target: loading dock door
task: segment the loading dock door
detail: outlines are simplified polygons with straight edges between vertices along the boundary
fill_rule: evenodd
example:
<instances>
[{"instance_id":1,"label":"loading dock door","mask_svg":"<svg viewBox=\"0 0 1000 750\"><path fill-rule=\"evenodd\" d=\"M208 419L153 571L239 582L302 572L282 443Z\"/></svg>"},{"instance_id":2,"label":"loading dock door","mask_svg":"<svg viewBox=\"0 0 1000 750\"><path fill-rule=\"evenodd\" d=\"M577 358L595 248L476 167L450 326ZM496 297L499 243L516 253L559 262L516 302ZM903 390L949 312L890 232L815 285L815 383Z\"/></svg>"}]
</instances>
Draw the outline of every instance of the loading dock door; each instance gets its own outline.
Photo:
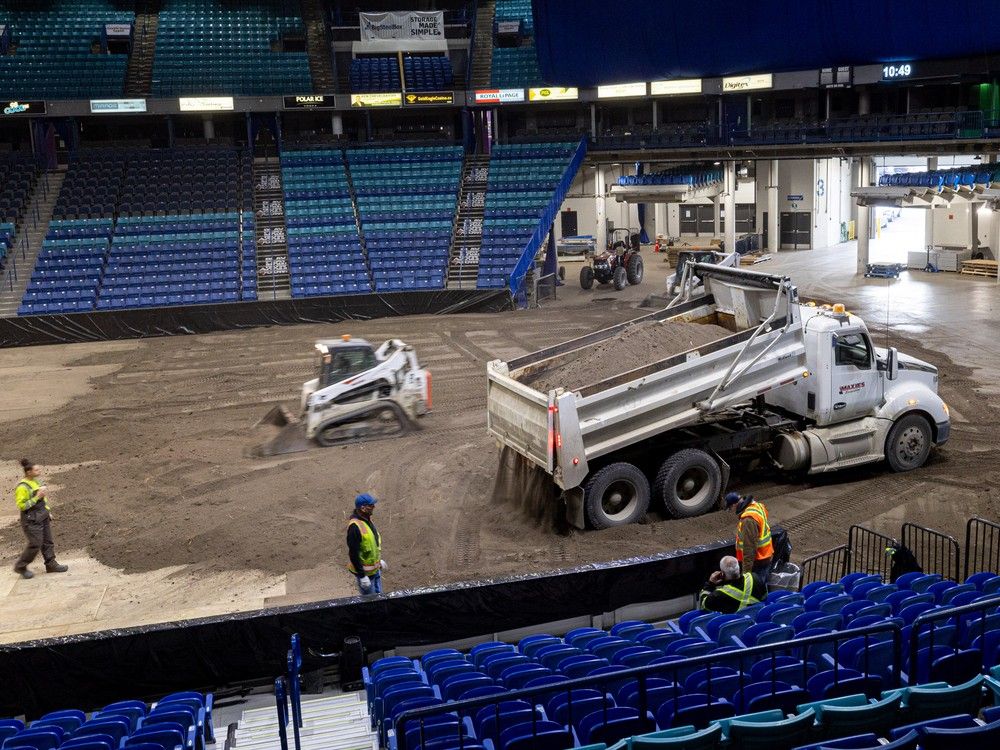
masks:
<instances>
[{"instance_id":1,"label":"loading dock door","mask_svg":"<svg viewBox=\"0 0 1000 750\"><path fill-rule=\"evenodd\" d=\"M805 211L798 211L794 212L780 212L780 247L785 248L808 248L811 243L811 212Z\"/></svg>"}]
</instances>

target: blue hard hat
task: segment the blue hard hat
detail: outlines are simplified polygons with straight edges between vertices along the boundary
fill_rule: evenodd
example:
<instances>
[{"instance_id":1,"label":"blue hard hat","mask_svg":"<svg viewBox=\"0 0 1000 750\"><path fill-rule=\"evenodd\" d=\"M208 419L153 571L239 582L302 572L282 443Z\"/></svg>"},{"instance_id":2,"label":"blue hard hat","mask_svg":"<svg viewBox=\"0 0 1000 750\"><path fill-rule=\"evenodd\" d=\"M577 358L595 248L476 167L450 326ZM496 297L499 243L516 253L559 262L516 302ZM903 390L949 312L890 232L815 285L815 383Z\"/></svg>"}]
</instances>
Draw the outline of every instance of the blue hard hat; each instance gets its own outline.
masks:
<instances>
[{"instance_id":1,"label":"blue hard hat","mask_svg":"<svg viewBox=\"0 0 1000 750\"><path fill-rule=\"evenodd\" d=\"M377 503L377 499L368 493L364 493L356 496L355 503L355 507L358 508L367 505L373 506Z\"/></svg>"},{"instance_id":2,"label":"blue hard hat","mask_svg":"<svg viewBox=\"0 0 1000 750\"><path fill-rule=\"evenodd\" d=\"M725 495L724 502L727 508L741 501L743 497L737 492L730 492Z\"/></svg>"}]
</instances>

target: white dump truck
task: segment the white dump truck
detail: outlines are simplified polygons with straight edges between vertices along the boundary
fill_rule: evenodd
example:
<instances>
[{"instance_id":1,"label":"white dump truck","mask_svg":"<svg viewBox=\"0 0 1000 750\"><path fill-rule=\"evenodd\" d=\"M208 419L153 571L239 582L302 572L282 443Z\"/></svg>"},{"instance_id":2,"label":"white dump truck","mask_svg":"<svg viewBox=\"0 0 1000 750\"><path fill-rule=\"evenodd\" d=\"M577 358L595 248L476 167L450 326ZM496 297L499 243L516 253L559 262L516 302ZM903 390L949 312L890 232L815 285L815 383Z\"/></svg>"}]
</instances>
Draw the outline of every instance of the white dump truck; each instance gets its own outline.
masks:
<instances>
[{"instance_id":1,"label":"white dump truck","mask_svg":"<svg viewBox=\"0 0 1000 750\"><path fill-rule=\"evenodd\" d=\"M937 393L938 375L936 367L894 350L875 347L863 320L838 306L800 305L796 288L787 277L707 264L691 264L686 271L701 278L697 296L681 296L656 313L509 361L494 360L487 364L488 429L502 447L499 484L515 482L514 493L533 491L548 503L563 501L568 522L577 527L603 528L640 521L652 503L674 518L700 515L716 507L728 483L731 468L772 467L783 472L816 474L885 460L892 471L908 471L923 466L932 448L949 439L949 409ZM629 325L709 322L732 332L718 340L584 386L574 382L542 392L529 385L542 373L624 333Z\"/></svg>"}]
</instances>

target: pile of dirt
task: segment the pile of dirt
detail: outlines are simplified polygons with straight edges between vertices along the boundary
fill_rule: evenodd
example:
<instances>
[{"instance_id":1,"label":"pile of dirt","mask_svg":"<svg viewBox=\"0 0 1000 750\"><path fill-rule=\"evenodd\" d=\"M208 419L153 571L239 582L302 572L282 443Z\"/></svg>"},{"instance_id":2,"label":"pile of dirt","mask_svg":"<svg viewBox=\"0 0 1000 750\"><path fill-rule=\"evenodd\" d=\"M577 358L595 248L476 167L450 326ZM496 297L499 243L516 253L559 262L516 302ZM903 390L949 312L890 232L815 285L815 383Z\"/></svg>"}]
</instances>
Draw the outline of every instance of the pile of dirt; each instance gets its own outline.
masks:
<instances>
[{"instance_id":1,"label":"pile of dirt","mask_svg":"<svg viewBox=\"0 0 1000 750\"><path fill-rule=\"evenodd\" d=\"M554 366L533 374L524 381L542 392L557 388L578 389L717 340L733 334L718 325L674 322L647 321L629 326L618 336L571 355Z\"/></svg>"}]
</instances>

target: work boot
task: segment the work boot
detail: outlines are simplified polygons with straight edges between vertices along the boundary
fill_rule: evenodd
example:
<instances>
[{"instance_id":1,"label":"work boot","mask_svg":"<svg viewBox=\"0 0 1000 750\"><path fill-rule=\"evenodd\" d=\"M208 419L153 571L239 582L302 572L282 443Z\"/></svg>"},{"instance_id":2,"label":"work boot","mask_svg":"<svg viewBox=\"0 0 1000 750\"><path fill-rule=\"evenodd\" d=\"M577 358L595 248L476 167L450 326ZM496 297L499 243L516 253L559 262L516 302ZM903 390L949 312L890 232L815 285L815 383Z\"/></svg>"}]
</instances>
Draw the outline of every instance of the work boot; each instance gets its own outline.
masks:
<instances>
[{"instance_id":1,"label":"work boot","mask_svg":"<svg viewBox=\"0 0 1000 750\"><path fill-rule=\"evenodd\" d=\"M20 569L15 568L15 572L19 574L22 578L26 579L30 579L34 577L33 572L26 568Z\"/></svg>"},{"instance_id":2,"label":"work boot","mask_svg":"<svg viewBox=\"0 0 1000 750\"><path fill-rule=\"evenodd\" d=\"M68 566L60 564L56 561L52 561L51 563L46 563L45 567L47 573L60 573L68 571Z\"/></svg>"}]
</instances>

